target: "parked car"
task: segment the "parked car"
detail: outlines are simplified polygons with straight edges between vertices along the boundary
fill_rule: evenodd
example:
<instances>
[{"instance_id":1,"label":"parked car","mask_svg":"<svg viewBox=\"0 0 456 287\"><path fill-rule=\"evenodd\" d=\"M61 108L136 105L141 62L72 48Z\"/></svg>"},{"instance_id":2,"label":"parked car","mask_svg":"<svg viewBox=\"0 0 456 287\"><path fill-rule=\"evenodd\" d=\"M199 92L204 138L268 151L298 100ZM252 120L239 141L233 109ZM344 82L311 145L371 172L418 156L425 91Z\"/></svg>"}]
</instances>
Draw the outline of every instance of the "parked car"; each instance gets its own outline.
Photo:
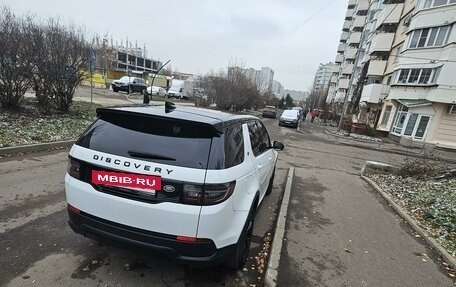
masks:
<instances>
[{"instance_id":1,"label":"parked car","mask_svg":"<svg viewBox=\"0 0 456 287\"><path fill-rule=\"evenodd\" d=\"M147 86L144 80L144 79L141 78L124 76L125 77L122 77L118 80L114 80L112 83L112 90L115 92L123 91L128 92L138 92L142 94L146 91Z\"/></svg>"},{"instance_id":2,"label":"parked car","mask_svg":"<svg viewBox=\"0 0 456 287\"><path fill-rule=\"evenodd\" d=\"M177 107L168 104L164 106L101 108L97 110L97 118L70 149L68 170L65 179L65 189L68 206L69 224L74 231L82 235L122 246L132 246L144 250L161 252L179 261L195 265L204 263L212 265L224 262L231 268L242 269L248 257L256 211L265 196L272 192L278 150L283 150L284 145L278 141L271 142L268 131L257 117L234 115L213 110L190 107Z\"/></svg>"},{"instance_id":3,"label":"parked car","mask_svg":"<svg viewBox=\"0 0 456 287\"><path fill-rule=\"evenodd\" d=\"M303 109L300 107L292 107L291 109L293 110L297 110L299 113L299 118L301 119L303 115Z\"/></svg>"},{"instance_id":4,"label":"parked car","mask_svg":"<svg viewBox=\"0 0 456 287\"><path fill-rule=\"evenodd\" d=\"M285 110L280 117L279 122L279 126L285 126L298 127L300 115L299 117L299 112L300 111L291 109L292 110Z\"/></svg>"},{"instance_id":5,"label":"parked car","mask_svg":"<svg viewBox=\"0 0 456 287\"><path fill-rule=\"evenodd\" d=\"M263 117L267 117L276 118L277 114L277 108L273 106L267 106L263 109L262 116Z\"/></svg>"},{"instance_id":6,"label":"parked car","mask_svg":"<svg viewBox=\"0 0 456 287\"><path fill-rule=\"evenodd\" d=\"M164 97L166 94L166 90L164 88L156 86L152 86L152 90L150 85L149 87L148 85L147 90L147 94L150 95L156 95L162 97Z\"/></svg>"}]
</instances>

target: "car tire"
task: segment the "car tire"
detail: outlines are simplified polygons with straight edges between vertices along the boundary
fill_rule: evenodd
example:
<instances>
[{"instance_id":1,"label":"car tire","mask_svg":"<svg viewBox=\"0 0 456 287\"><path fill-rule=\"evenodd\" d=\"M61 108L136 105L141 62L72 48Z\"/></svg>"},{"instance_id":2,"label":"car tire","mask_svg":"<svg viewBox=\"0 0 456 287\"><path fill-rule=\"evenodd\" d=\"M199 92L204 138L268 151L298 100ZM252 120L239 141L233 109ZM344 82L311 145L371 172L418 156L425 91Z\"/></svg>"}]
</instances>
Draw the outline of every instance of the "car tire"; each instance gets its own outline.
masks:
<instances>
[{"instance_id":1,"label":"car tire","mask_svg":"<svg viewBox=\"0 0 456 287\"><path fill-rule=\"evenodd\" d=\"M275 174L275 167L274 170L269 182L268 188L267 189L265 195L268 196L272 193L273 186Z\"/></svg>"},{"instance_id":2,"label":"car tire","mask_svg":"<svg viewBox=\"0 0 456 287\"><path fill-rule=\"evenodd\" d=\"M118 93L119 91L119 89L115 88L113 88L113 92Z\"/></svg>"},{"instance_id":3,"label":"car tire","mask_svg":"<svg viewBox=\"0 0 456 287\"><path fill-rule=\"evenodd\" d=\"M248 258L250 247L251 242L253 237L253 231L255 214L256 200L250 211L243 229L241 233L240 237L236 245L235 251L225 263L226 267L236 270L241 270L244 266Z\"/></svg>"}]
</instances>

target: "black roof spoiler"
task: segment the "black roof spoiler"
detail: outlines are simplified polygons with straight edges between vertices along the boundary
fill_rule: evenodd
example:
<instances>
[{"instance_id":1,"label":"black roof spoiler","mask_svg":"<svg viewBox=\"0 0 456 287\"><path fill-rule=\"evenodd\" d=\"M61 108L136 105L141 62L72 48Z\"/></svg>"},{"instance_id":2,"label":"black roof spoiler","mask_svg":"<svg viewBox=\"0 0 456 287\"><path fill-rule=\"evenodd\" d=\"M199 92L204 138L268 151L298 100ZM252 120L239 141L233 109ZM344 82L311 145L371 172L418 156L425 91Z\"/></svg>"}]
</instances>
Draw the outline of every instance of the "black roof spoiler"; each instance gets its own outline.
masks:
<instances>
[{"instance_id":1,"label":"black roof spoiler","mask_svg":"<svg viewBox=\"0 0 456 287\"><path fill-rule=\"evenodd\" d=\"M202 126L206 127L214 136L219 137L224 133L224 124L221 122L213 125L208 123L193 121L182 119L170 117L165 117L157 115L152 114L140 113L135 113L135 112L118 109L115 107L104 107L96 109L97 119L103 115L111 114L112 115L116 114L119 115L134 115L148 118L169 120L173 120L187 123L191 125L195 125ZM177 108L174 105L169 112L165 110L166 114ZM142 104L137 106L143 106Z\"/></svg>"}]
</instances>

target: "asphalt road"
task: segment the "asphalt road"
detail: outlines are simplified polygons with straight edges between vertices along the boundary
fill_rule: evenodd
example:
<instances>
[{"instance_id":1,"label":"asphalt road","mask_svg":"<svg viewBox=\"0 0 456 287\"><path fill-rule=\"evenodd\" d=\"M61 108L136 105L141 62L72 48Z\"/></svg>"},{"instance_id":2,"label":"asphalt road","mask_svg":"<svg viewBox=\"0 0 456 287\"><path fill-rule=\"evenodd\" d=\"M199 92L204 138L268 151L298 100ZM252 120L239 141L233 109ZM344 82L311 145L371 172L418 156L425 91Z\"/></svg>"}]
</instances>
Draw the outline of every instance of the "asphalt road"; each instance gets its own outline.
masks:
<instances>
[{"instance_id":1,"label":"asphalt road","mask_svg":"<svg viewBox=\"0 0 456 287\"><path fill-rule=\"evenodd\" d=\"M0 197L0 286L243 286L258 285L262 282L261 253L267 241L268 235L272 232L278 206L282 194L287 166L280 162L277 167L273 192L263 202L257 214L250 254L245 270L236 272L221 266L208 269L197 269L174 263L162 258L147 256L103 245L73 233L67 224L67 217L63 180L67 165L67 151L62 152L44 153L9 159L0 159L0 181L2 185Z\"/></svg>"},{"instance_id":2,"label":"asphalt road","mask_svg":"<svg viewBox=\"0 0 456 287\"><path fill-rule=\"evenodd\" d=\"M453 286L432 252L372 189L359 178L358 174L364 160L400 161L402 157L372 150L349 146L346 142L322 133L318 127L304 124L299 132L295 129L280 127L275 119L263 119L272 137L286 143L286 148L279 156L273 193L265 199L257 215L254 242L250 251L251 257L244 271L234 272L223 267L197 269L176 264L165 259L143 255L102 245L73 233L68 226L63 187L63 179L67 163L67 152L45 153L10 159L0 159L0 181L2 185L0 199L0 286L252 286L261 284L262 273L258 272L256 258L263 248L263 240L273 229L278 204L283 191L286 172L291 165L295 167L295 177L291 197L285 242L282 255L278 286ZM426 253L430 258L419 256Z\"/></svg>"}]
</instances>

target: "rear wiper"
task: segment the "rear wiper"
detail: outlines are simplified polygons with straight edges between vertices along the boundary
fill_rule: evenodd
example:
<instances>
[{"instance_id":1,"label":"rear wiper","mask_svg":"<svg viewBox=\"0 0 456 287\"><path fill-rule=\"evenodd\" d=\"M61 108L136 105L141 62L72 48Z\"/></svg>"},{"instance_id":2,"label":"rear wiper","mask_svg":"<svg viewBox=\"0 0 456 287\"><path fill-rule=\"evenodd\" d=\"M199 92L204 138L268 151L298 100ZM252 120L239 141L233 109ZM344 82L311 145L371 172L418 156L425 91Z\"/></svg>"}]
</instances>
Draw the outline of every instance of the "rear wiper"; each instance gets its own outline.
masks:
<instances>
[{"instance_id":1,"label":"rear wiper","mask_svg":"<svg viewBox=\"0 0 456 287\"><path fill-rule=\"evenodd\" d=\"M145 152L133 151L128 151L128 154L133 157L149 159L157 159L174 161L177 159L172 158L157 154L149 153Z\"/></svg>"}]
</instances>

